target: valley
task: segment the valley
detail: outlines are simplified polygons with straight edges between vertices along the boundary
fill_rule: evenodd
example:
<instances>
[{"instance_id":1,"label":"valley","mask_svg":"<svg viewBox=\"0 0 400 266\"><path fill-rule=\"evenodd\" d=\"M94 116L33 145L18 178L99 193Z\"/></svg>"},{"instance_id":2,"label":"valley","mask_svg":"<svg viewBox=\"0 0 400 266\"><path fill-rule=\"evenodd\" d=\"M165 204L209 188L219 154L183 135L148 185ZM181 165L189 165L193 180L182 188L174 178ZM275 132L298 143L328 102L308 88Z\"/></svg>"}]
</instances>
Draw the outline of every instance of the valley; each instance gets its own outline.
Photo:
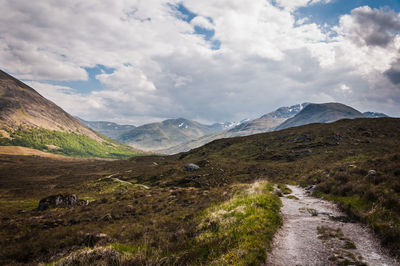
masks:
<instances>
[{"instance_id":1,"label":"valley","mask_svg":"<svg viewBox=\"0 0 400 266\"><path fill-rule=\"evenodd\" d=\"M124 263L147 264L208 264L220 261L231 264L260 264L267 258L265 250L271 249L273 236L282 222L279 213L279 195L274 192L274 184L289 183L306 186L315 185L315 195L339 204L340 208L353 219L370 227L380 239L380 243L391 251L393 255L399 254L399 209L400 203L399 192L400 120L391 118L343 120L328 124L314 124L262 134L218 140L192 151L171 156L142 156L125 160L111 161L87 160L65 161L31 156L1 155L0 175L1 215L1 264L52 262L63 261L81 263L89 262L93 264L106 263L111 259ZM68 195L75 194L81 199L88 200L88 206L63 206L41 211L35 210L42 198L57 194ZM193 171L184 170L189 163L197 164L200 169ZM252 214L255 210L250 206L258 206L258 213L264 213L260 218ZM243 250L242 243L253 248ZM262 197L256 196L255 191L262 191ZM249 224L243 228L239 226L242 222Z\"/></svg>"}]
</instances>

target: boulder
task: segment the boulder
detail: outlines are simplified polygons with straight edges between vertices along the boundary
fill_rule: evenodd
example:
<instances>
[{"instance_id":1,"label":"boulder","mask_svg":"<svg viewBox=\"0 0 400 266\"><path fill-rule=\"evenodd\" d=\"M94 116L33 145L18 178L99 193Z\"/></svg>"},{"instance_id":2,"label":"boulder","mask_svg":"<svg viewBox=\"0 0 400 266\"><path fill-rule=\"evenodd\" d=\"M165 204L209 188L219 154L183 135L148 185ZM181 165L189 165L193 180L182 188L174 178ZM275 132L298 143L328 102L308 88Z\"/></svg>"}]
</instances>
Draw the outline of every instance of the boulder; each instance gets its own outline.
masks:
<instances>
[{"instance_id":1,"label":"boulder","mask_svg":"<svg viewBox=\"0 0 400 266\"><path fill-rule=\"evenodd\" d=\"M195 171L200 169L200 167L198 165L191 163L186 165L185 164L184 169L187 171Z\"/></svg>"},{"instance_id":2,"label":"boulder","mask_svg":"<svg viewBox=\"0 0 400 266\"><path fill-rule=\"evenodd\" d=\"M377 174L376 170L369 170L368 173L369 176L376 175Z\"/></svg>"},{"instance_id":3,"label":"boulder","mask_svg":"<svg viewBox=\"0 0 400 266\"><path fill-rule=\"evenodd\" d=\"M38 206L37 210L41 211L45 210L49 208L59 207L68 206L76 206L74 205L81 206L88 205L88 201L86 200L80 199L75 195L74 194L68 195L64 195L58 194L60 195L54 195L41 199Z\"/></svg>"}]
</instances>

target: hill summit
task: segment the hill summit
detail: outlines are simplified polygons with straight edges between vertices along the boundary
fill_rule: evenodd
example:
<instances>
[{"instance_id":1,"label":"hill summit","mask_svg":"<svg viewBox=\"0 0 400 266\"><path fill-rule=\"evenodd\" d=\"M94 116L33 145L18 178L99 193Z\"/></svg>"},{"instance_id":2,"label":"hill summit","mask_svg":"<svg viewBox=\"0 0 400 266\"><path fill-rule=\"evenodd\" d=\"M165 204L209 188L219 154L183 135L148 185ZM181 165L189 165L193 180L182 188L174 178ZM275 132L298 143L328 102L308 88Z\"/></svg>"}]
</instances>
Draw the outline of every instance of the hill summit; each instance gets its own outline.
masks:
<instances>
[{"instance_id":1,"label":"hill summit","mask_svg":"<svg viewBox=\"0 0 400 266\"><path fill-rule=\"evenodd\" d=\"M293 117L287 120L277 127L275 130L279 130L291 127L299 126L314 123L327 123L336 121L347 118L352 119L357 118L361 118L365 117L362 113L353 108L343 104L337 103L326 103L322 104L308 104L303 110Z\"/></svg>"}]
</instances>

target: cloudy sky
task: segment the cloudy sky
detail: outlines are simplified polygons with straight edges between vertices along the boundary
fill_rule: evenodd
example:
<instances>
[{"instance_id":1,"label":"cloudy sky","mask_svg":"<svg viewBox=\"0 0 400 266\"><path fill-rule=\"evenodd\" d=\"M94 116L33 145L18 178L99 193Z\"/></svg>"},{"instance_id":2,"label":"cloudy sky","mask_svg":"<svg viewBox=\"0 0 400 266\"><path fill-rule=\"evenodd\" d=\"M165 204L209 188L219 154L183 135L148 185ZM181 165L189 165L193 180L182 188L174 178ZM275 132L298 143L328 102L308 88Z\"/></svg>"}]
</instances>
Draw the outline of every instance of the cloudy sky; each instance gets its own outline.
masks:
<instances>
[{"instance_id":1,"label":"cloudy sky","mask_svg":"<svg viewBox=\"0 0 400 266\"><path fill-rule=\"evenodd\" d=\"M182 117L208 123L240 120L244 118L255 118L282 106L306 102L342 102L363 111L379 111L400 117L400 2L396 0L206 0L39 0L35 1L17 0L0 0L0 68L24 81L70 113L91 120L105 120L138 125L170 118Z\"/></svg>"}]
</instances>

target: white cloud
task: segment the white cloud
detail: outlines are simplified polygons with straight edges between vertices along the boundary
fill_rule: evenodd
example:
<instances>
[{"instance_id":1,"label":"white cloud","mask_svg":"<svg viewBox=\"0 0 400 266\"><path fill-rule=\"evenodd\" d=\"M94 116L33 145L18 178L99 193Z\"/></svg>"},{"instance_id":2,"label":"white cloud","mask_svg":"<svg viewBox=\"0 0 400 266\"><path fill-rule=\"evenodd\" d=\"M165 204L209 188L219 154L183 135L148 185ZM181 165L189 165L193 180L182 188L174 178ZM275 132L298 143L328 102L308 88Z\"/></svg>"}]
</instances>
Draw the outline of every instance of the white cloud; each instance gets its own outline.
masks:
<instances>
[{"instance_id":1,"label":"white cloud","mask_svg":"<svg viewBox=\"0 0 400 266\"><path fill-rule=\"evenodd\" d=\"M400 115L400 105L398 68L400 44L400 34L395 31L399 14L362 7L343 17L335 28L326 28L304 19L296 19L293 13L298 7L331 2L327 0L277 0L277 6L266 0L223 0L215 1L182 0L185 7L197 15L190 23L182 20L183 15L174 7L182 2L175 0L162 0L134 1L120 0L101 2L94 0L80 1L76 0L66 1L45 0L41 1L3 0L0 16L0 67L20 78L33 80L30 84L68 111L88 119L112 120L137 124L173 117L195 118L204 121L236 121L246 117L256 117L283 105L309 101L339 101L362 108L373 106L375 110ZM102 65L114 69L114 73L103 73L95 76L104 86L104 90L87 93L58 86L48 85L45 81L85 80L89 77L84 68ZM209 42L201 34L195 34L195 26L216 32ZM384 45L377 45L376 31L388 29L382 39ZM221 42L220 50L212 50L211 42L217 40ZM349 90L340 89L342 85L348 86ZM363 31L363 25L367 25L367 31Z\"/></svg>"},{"instance_id":2,"label":"white cloud","mask_svg":"<svg viewBox=\"0 0 400 266\"><path fill-rule=\"evenodd\" d=\"M108 87L118 90L122 90L127 92L131 92L137 94L152 92L156 90L155 85L150 81L148 79L145 74L141 70L136 68L132 66L123 66L113 73L111 74L105 74L105 73L97 75L96 78L102 83Z\"/></svg>"}]
</instances>

